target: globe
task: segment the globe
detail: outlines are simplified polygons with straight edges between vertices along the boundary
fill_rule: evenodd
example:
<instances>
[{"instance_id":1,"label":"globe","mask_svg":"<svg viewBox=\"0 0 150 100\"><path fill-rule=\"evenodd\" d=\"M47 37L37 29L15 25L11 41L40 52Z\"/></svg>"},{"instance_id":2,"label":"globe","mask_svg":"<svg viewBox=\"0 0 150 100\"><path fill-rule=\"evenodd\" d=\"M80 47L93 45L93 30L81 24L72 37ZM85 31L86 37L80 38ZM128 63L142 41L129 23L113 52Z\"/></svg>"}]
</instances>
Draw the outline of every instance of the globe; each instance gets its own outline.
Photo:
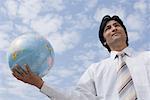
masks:
<instances>
[{"instance_id":1,"label":"globe","mask_svg":"<svg viewBox=\"0 0 150 100\"><path fill-rule=\"evenodd\" d=\"M11 70L14 68L15 64L19 64L21 67L21 68L25 70L26 69L22 66L25 64L28 64L32 72L41 77L45 76L51 68L53 66L54 60L54 52L52 47L49 41L47 40L43 37L37 34L29 33L25 34L24 34L18 37L13 41L12 42L9 48L8 53L8 60L9 66Z\"/></svg>"}]
</instances>

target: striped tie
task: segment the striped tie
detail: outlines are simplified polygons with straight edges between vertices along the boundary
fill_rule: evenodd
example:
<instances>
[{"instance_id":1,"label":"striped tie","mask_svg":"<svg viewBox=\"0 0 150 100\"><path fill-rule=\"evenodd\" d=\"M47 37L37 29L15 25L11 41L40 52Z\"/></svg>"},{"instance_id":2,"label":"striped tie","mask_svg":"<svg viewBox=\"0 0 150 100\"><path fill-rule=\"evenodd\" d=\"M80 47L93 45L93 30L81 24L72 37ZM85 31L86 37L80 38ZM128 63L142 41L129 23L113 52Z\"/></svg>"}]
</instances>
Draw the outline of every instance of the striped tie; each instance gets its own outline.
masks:
<instances>
[{"instance_id":1,"label":"striped tie","mask_svg":"<svg viewBox=\"0 0 150 100\"><path fill-rule=\"evenodd\" d=\"M123 59L126 54L124 53L120 54L117 55L119 62L118 60L119 64L118 73L118 77L117 81L119 94L119 100L137 100L136 92L134 86L133 81L128 68L124 60L125 59Z\"/></svg>"}]
</instances>

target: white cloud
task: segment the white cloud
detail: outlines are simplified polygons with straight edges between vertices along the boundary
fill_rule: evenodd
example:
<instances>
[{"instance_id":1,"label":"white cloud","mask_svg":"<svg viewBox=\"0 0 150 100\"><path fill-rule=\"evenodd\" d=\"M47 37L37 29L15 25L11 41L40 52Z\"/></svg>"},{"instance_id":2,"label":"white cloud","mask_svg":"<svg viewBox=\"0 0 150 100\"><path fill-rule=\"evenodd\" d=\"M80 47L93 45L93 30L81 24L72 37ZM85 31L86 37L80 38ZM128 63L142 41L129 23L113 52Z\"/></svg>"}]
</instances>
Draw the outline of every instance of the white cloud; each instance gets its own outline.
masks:
<instances>
[{"instance_id":1,"label":"white cloud","mask_svg":"<svg viewBox=\"0 0 150 100\"><path fill-rule=\"evenodd\" d=\"M0 76L1 77L6 78L10 78L11 72L8 66L8 63L3 64L1 63L0 62L1 69L1 73L0 74L3 74L1 75Z\"/></svg>"},{"instance_id":2,"label":"white cloud","mask_svg":"<svg viewBox=\"0 0 150 100\"><path fill-rule=\"evenodd\" d=\"M87 5L90 9L91 8L95 7L98 1L99 0L89 0L87 1Z\"/></svg>"},{"instance_id":3,"label":"white cloud","mask_svg":"<svg viewBox=\"0 0 150 100\"><path fill-rule=\"evenodd\" d=\"M123 20L125 15L124 10L124 9L120 7L116 8L116 7L107 8L103 7L104 8L97 8L95 15L94 14L94 19L99 22L100 22L105 15L111 15L109 16L117 15Z\"/></svg>"},{"instance_id":4,"label":"white cloud","mask_svg":"<svg viewBox=\"0 0 150 100\"><path fill-rule=\"evenodd\" d=\"M121 3L125 3L127 1L125 0L119 0L120 4ZM117 0L117 1L118 1L118 0Z\"/></svg>"},{"instance_id":5,"label":"white cloud","mask_svg":"<svg viewBox=\"0 0 150 100\"><path fill-rule=\"evenodd\" d=\"M147 6L146 2L145 2L142 0L141 1L135 2L133 7L134 7L135 10L140 11L143 13L147 12L146 11Z\"/></svg>"},{"instance_id":6,"label":"white cloud","mask_svg":"<svg viewBox=\"0 0 150 100\"><path fill-rule=\"evenodd\" d=\"M89 29L93 28L95 24L94 23L93 19L89 16L84 14L85 13L80 12L82 13L78 13L73 16L74 15L68 15L64 17L64 22L70 25L69 28L66 29L71 31L74 30L83 30L88 28Z\"/></svg>"},{"instance_id":7,"label":"white cloud","mask_svg":"<svg viewBox=\"0 0 150 100\"><path fill-rule=\"evenodd\" d=\"M27 23L31 20L37 17L38 14L41 10L41 0L33 0L25 1L27 0L22 0L19 7L18 12L18 14L22 19L24 23Z\"/></svg>"},{"instance_id":8,"label":"white cloud","mask_svg":"<svg viewBox=\"0 0 150 100\"><path fill-rule=\"evenodd\" d=\"M128 32L129 42L138 41L136 40L140 39L140 34L137 32Z\"/></svg>"},{"instance_id":9,"label":"white cloud","mask_svg":"<svg viewBox=\"0 0 150 100\"><path fill-rule=\"evenodd\" d=\"M72 21L73 26L72 24L73 27L71 28L76 29L86 29L91 27L92 25L92 20L91 20L89 16L88 18L88 16L81 13L79 13L78 15L77 13L76 19L78 20L72 20Z\"/></svg>"},{"instance_id":10,"label":"white cloud","mask_svg":"<svg viewBox=\"0 0 150 100\"><path fill-rule=\"evenodd\" d=\"M59 16L53 17L52 17L49 15L43 17L39 17L35 19L31 22L31 26L33 29L35 31L41 34L47 34L53 32L57 32L59 28L60 30L62 23L62 17L57 17Z\"/></svg>"},{"instance_id":11,"label":"white cloud","mask_svg":"<svg viewBox=\"0 0 150 100\"><path fill-rule=\"evenodd\" d=\"M132 30L142 30L143 24L142 26L143 22L142 24L142 20L140 16L141 15L135 14L129 14L131 15L127 16L126 22L128 26L129 29Z\"/></svg>"},{"instance_id":12,"label":"white cloud","mask_svg":"<svg viewBox=\"0 0 150 100\"><path fill-rule=\"evenodd\" d=\"M64 1L62 0L46 0L43 2L43 6L47 5L47 7L51 9L53 11L60 11L64 9L65 8L64 3Z\"/></svg>"},{"instance_id":13,"label":"white cloud","mask_svg":"<svg viewBox=\"0 0 150 100\"><path fill-rule=\"evenodd\" d=\"M7 52L6 51L8 50L0 49L0 63L7 63L7 53L6 55Z\"/></svg>"},{"instance_id":14,"label":"white cloud","mask_svg":"<svg viewBox=\"0 0 150 100\"><path fill-rule=\"evenodd\" d=\"M15 78L13 76L7 64L4 64L0 63L1 68L0 73L0 80L1 78L0 83L0 99L5 100L10 100L10 98L11 94L13 97L11 99L16 98L22 98L30 100L29 99L31 98L31 100L37 100L37 95L38 97L42 94L38 91L32 89L36 88L32 86L24 83L20 81L19 81ZM13 92L16 91L18 92ZM4 95L8 95L6 96ZM22 94L23 93L25 94ZM9 95L9 98L8 96Z\"/></svg>"},{"instance_id":15,"label":"white cloud","mask_svg":"<svg viewBox=\"0 0 150 100\"><path fill-rule=\"evenodd\" d=\"M80 54L76 56L74 56L74 60L77 61L78 61L82 62L83 66L83 68L85 68L89 67L89 65L93 63L93 60L97 57L97 53L93 50L90 50L86 52L85 51Z\"/></svg>"},{"instance_id":16,"label":"white cloud","mask_svg":"<svg viewBox=\"0 0 150 100\"><path fill-rule=\"evenodd\" d=\"M95 41L90 41L89 43L85 42L87 43L84 43L83 47L86 48L90 49L88 48L94 48L98 47L98 44L95 43Z\"/></svg>"},{"instance_id":17,"label":"white cloud","mask_svg":"<svg viewBox=\"0 0 150 100\"><path fill-rule=\"evenodd\" d=\"M13 30L13 23L10 21L6 21L1 24L0 25L0 31L3 32L1 31L5 32L9 32Z\"/></svg>"},{"instance_id":18,"label":"white cloud","mask_svg":"<svg viewBox=\"0 0 150 100\"><path fill-rule=\"evenodd\" d=\"M0 40L1 42L0 49L7 49L9 45L9 40L8 42L9 38L9 35L7 33L1 32L0 33Z\"/></svg>"},{"instance_id":19,"label":"white cloud","mask_svg":"<svg viewBox=\"0 0 150 100\"><path fill-rule=\"evenodd\" d=\"M148 7L149 9L147 10L150 10L150 2L148 3Z\"/></svg>"},{"instance_id":20,"label":"white cloud","mask_svg":"<svg viewBox=\"0 0 150 100\"><path fill-rule=\"evenodd\" d=\"M7 12L5 7L1 6L0 9L0 14L6 14L6 12Z\"/></svg>"},{"instance_id":21,"label":"white cloud","mask_svg":"<svg viewBox=\"0 0 150 100\"><path fill-rule=\"evenodd\" d=\"M57 74L61 77L63 78L68 77L69 77L75 74L76 71L75 70L63 68L64 69L57 70Z\"/></svg>"},{"instance_id":22,"label":"white cloud","mask_svg":"<svg viewBox=\"0 0 150 100\"><path fill-rule=\"evenodd\" d=\"M0 25L0 36L1 44L3 45L0 45L0 49L7 49L9 45L9 40L12 40L10 38L9 31L10 33L13 29L13 23L9 21L5 21L4 23Z\"/></svg>"},{"instance_id":23,"label":"white cloud","mask_svg":"<svg viewBox=\"0 0 150 100\"><path fill-rule=\"evenodd\" d=\"M50 35L49 40L51 42L55 52L60 53L64 52L65 51L73 48L77 45L80 40L80 35L78 33L74 32L66 32L68 31L64 32L63 34L57 33L52 33L54 34Z\"/></svg>"},{"instance_id":24,"label":"white cloud","mask_svg":"<svg viewBox=\"0 0 150 100\"><path fill-rule=\"evenodd\" d=\"M60 87L60 85L60 83L62 83L61 86L63 84L67 84L63 82L66 80L65 79L72 77L72 81L77 75L78 77L77 73L80 69L79 70L79 66L75 68L74 66L69 67L71 66L64 66L66 67L60 66L58 67L57 65L57 68L52 69L49 73L49 74L44 77L44 79L46 82L50 82L51 85L54 85ZM61 87L61 88L65 88L63 87Z\"/></svg>"},{"instance_id":25,"label":"white cloud","mask_svg":"<svg viewBox=\"0 0 150 100\"><path fill-rule=\"evenodd\" d=\"M5 3L5 7L7 11L5 11L5 10L1 8L1 11L8 13L9 17L12 18L15 16L15 17L19 17L21 18L23 23L28 24L29 24L30 21L36 18L39 14L41 12L46 10L47 11L60 11L64 9L65 8L64 6L64 2L61 0L44 0L46 1L38 0L28 0L30 1L24 0L18 1L18 2L14 0L7 0Z\"/></svg>"},{"instance_id":26,"label":"white cloud","mask_svg":"<svg viewBox=\"0 0 150 100\"><path fill-rule=\"evenodd\" d=\"M84 55L79 55L77 58L75 55L75 60L82 60L83 61L92 60L96 57L96 53L94 51L90 50L90 51L83 54Z\"/></svg>"},{"instance_id":27,"label":"white cloud","mask_svg":"<svg viewBox=\"0 0 150 100\"><path fill-rule=\"evenodd\" d=\"M16 24L15 26L16 30L20 33L31 33L32 31L32 29L31 29L26 26L22 25L18 25Z\"/></svg>"},{"instance_id":28,"label":"white cloud","mask_svg":"<svg viewBox=\"0 0 150 100\"><path fill-rule=\"evenodd\" d=\"M5 2L5 6L7 10L8 15L12 17L12 16L16 16L17 12L17 6L18 6L16 1L14 0L8 0Z\"/></svg>"},{"instance_id":29,"label":"white cloud","mask_svg":"<svg viewBox=\"0 0 150 100\"><path fill-rule=\"evenodd\" d=\"M144 43L141 48L141 51L148 50L150 51L150 43L148 42L146 43Z\"/></svg>"},{"instance_id":30,"label":"white cloud","mask_svg":"<svg viewBox=\"0 0 150 100\"><path fill-rule=\"evenodd\" d=\"M73 17L71 14L69 15L64 16L64 19L70 21L74 18Z\"/></svg>"}]
</instances>

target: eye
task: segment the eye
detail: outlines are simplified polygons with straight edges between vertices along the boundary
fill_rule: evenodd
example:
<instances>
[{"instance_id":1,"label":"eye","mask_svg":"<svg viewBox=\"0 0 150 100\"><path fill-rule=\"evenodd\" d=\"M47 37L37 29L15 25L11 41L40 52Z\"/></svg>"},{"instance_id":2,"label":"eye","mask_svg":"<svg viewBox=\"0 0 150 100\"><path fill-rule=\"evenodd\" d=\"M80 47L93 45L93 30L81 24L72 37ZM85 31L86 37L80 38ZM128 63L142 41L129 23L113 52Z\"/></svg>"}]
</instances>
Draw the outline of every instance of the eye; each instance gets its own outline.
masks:
<instances>
[{"instance_id":1,"label":"eye","mask_svg":"<svg viewBox=\"0 0 150 100\"><path fill-rule=\"evenodd\" d=\"M111 28L111 26L106 26L105 31L104 29L105 32Z\"/></svg>"},{"instance_id":2,"label":"eye","mask_svg":"<svg viewBox=\"0 0 150 100\"><path fill-rule=\"evenodd\" d=\"M114 26L117 27L121 26L120 25L116 23Z\"/></svg>"},{"instance_id":3,"label":"eye","mask_svg":"<svg viewBox=\"0 0 150 100\"><path fill-rule=\"evenodd\" d=\"M116 25L117 28L119 25Z\"/></svg>"}]
</instances>

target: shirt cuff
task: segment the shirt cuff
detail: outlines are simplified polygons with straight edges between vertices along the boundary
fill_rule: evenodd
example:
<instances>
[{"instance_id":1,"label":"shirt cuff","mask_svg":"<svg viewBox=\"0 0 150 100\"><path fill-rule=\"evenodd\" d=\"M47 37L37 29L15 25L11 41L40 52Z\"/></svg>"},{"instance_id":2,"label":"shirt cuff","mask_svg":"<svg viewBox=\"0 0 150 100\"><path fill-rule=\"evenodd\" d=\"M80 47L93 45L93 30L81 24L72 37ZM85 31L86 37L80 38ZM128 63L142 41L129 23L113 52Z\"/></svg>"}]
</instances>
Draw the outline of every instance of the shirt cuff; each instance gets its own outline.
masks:
<instances>
[{"instance_id":1,"label":"shirt cuff","mask_svg":"<svg viewBox=\"0 0 150 100\"><path fill-rule=\"evenodd\" d=\"M40 90L40 92L41 92L46 95L52 100L66 100L65 96L63 95L65 94L63 94L59 91L51 86L49 86L44 83L43 84Z\"/></svg>"}]
</instances>

